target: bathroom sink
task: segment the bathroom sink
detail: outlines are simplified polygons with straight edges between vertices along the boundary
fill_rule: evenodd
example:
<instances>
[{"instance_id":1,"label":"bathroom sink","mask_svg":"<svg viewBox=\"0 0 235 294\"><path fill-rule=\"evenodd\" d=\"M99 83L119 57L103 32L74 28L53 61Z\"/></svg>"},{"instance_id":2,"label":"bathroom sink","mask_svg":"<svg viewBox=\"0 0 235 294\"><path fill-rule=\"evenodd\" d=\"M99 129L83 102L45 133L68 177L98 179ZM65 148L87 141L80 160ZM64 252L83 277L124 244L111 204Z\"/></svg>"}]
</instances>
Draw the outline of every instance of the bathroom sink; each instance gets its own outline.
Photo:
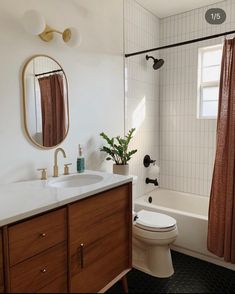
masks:
<instances>
[{"instance_id":1,"label":"bathroom sink","mask_svg":"<svg viewBox=\"0 0 235 294\"><path fill-rule=\"evenodd\" d=\"M62 188L73 188L85 186L95 184L103 180L103 177L98 175L86 174L78 174L80 175L76 175L60 178L62 179L53 180L47 184L51 187Z\"/></svg>"}]
</instances>

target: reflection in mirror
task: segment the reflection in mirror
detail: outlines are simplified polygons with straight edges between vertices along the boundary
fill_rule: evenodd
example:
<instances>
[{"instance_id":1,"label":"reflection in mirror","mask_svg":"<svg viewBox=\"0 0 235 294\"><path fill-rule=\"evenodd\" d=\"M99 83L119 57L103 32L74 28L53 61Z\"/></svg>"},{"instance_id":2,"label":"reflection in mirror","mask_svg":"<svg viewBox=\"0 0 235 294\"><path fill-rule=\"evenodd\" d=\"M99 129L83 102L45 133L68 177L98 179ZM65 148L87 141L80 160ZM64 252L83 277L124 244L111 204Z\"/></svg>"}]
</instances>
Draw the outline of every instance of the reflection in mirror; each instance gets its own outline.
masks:
<instances>
[{"instance_id":1,"label":"reflection in mirror","mask_svg":"<svg viewBox=\"0 0 235 294\"><path fill-rule=\"evenodd\" d=\"M68 92L67 81L64 71L58 63L53 59L47 56L42 55L40 56L35 56L28 61L25 66L23 72L23 90L25 126L26 132L32 142L38 146L44 148L52 148L60 144L65 138L68 132L69 126Z\"/></svg>"}]
</instances>

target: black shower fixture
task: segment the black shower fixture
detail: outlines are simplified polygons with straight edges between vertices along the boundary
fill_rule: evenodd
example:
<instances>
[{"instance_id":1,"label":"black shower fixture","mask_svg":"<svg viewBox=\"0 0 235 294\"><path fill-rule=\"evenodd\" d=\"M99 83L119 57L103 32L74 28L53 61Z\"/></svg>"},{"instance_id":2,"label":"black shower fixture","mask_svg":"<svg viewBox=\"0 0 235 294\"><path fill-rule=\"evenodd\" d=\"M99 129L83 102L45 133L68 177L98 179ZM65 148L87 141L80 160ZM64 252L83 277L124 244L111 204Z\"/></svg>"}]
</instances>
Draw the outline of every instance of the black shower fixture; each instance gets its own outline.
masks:
<instances>
[{"instance_id":1,"label":"black shower fixture","mask_svg":"<svg viewBox=\"0 0 235 294\"><path fill-rule=\"evenodd\" d=\"M143 162L143 163L146 168L150 166L150 164L151 164L155 165L156 161L157 160L152 160L149 155L145 155Z\"/></svg>"},{"instance_id":2,"label":"black shower fixture","mask_svg":"<svg viewBox=\"0 0 235 294\"><path fill-rule=\"evenodd\" d=\"M146 60L153 59L154 63L153 65L153 69L156 70L162 67L164 63L164 60L162 59L157 59L152 56L146 55Z\"/></svg>"},{"instance_id":3,"label":"black shower fixture","mask_svg":"<svg viewBox=\"0 0 235 294\"><path fill-rule=\"evenodd\" d=\"M151 184L149 183L156 185L154 186L159 186L158 181L159 180L155 179L146 178L145 184L146 183L147 184Z\"/></svg>"}]
</instances>

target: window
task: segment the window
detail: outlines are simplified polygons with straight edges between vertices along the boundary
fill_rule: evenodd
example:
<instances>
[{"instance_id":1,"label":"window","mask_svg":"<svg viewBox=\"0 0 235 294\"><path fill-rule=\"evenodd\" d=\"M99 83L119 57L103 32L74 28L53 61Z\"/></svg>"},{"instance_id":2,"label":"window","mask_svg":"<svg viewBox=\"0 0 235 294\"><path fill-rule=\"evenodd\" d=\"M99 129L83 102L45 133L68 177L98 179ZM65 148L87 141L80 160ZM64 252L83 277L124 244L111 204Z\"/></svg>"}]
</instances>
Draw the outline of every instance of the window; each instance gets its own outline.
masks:
<instances>
[{"instance_id":1,"label":"window","mask_svg":"<svg viewBox=\"0 0 235 294\"><path fill-rule=\"evenodd\" d=\"M216 45L216 46L200 48L199 50L198 75L198 118L217 118L218 107L219 85L221 64L222 52L222 45Z\"/></svg>"}]
</instances>

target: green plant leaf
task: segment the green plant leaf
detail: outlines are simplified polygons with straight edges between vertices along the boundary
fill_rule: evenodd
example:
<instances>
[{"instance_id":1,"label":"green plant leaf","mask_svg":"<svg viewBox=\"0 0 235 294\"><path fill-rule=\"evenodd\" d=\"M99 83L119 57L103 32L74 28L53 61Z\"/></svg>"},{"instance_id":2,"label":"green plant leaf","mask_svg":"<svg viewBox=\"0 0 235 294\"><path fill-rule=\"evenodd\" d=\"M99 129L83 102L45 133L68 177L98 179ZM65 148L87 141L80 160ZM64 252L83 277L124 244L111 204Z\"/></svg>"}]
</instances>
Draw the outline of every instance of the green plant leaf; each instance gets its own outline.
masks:
<instances>
[{"instance_id":1,"label":"green plant leaf","mask_svg":"<svg viewBox=\"0 0 235 294\"><path fill-rule=\"evenodd\" d=\"M102 138L103 136L103 138L109 145L113 146L114 142L114 138L109 138L103 131L100 135Z\"/></svg>"},{"instance_id":2,"label":"green plant leaf","mask_svg":"<svg viewBox=\"0 0 235 294\"><path fill-rule=\"evenodd\" d=\"M115 161L115 163L119 165L122 164L126 164L137 151L138 150L132 150L128 152L128 147L130 142L133 137L133 134L135 130L133 127L127 134L124 138L123 138L119 136L113 138L109 138L103 131L100 135L107 143L110 147L104 146L99 150L105 152L109 155L106 159Z\"/></svg>"}]
</instances>

